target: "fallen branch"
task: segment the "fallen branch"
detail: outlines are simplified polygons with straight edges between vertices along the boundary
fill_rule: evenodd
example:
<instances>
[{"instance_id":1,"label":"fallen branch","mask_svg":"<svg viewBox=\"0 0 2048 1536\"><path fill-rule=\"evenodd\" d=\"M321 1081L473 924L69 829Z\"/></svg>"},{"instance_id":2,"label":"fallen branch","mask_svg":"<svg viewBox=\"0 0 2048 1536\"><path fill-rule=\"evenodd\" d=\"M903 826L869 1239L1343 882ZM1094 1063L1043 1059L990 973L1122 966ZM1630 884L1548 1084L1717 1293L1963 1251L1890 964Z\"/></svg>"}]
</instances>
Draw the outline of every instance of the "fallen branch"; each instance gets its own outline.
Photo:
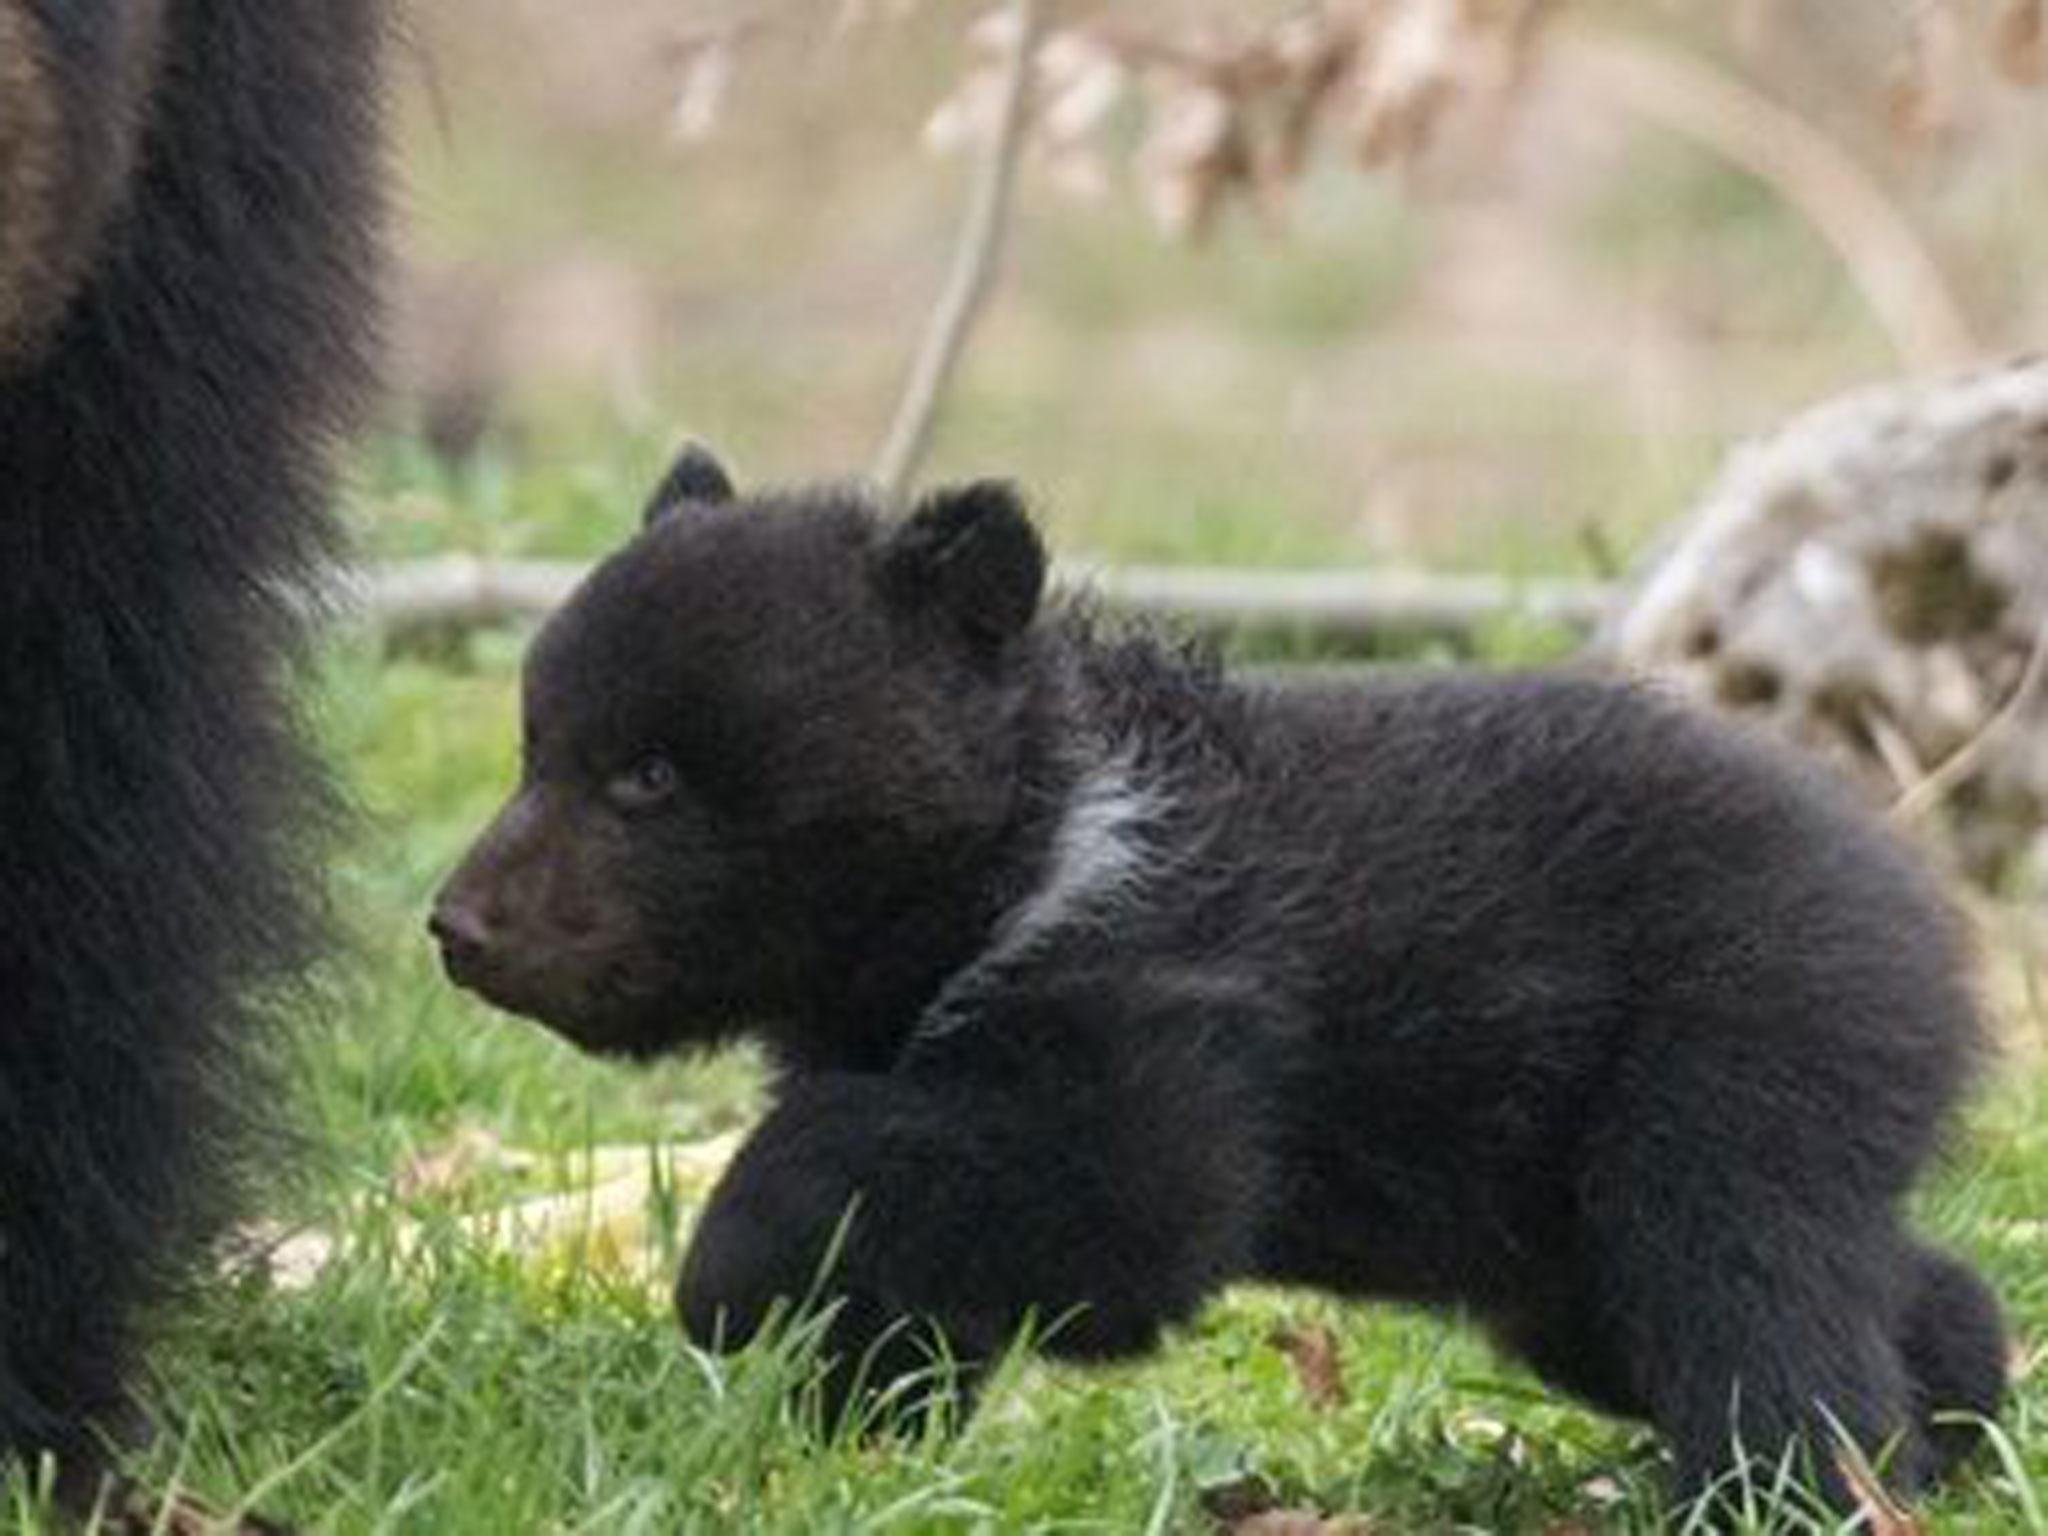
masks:
<instances>
[{"instance_id":1,"label":"fallen branch","mask_svg":"<svg viewBox=\"0 0 2048 1536\"><path fill-rule=\"evenodd\" d=\"M1289 628L1313 634L1360 638L1383 634L1422 633L1469 637L1485 624L1513 614L1587 631L1597 622L1609 597L1607 584L1580 580L1515 580L1496 576L1374 571L1263 571L1194 567L1122 567L1078 563L1056 568L1056 584L1092 591L1110 608L1217 628Z\"/></svg>"},{"instance_id":2,"label":"fallen branch","mask_svg":"<svg viewBox=\"0 0 2048 1536\"><path fill-rule=\"evenodd\" d=\"M1283 628L1320 636L1363 638L1393 634L1422 634L1469 638L1485 624L1513 614L1583 632L1597 622L1611 590L1604 583L1558 579L1519 581L1490 576L1397 572L1258 571L1199 567L1129 567L1070 561L1054 568L1055 587L1090 593L1111 610L1166 618L1204 628ZM541 618L563 600L586 571L584 566L562 562L495 561L469 556L451 556L423 562L389 565L360 573L343 592L343 603L385 631L480 627Z\"/></svg>"},{"instance_id":3,"label":"fallen branch","mask_svg":"<svg viewBox=\"0 0 2048 1536\"><path fill-rule=\"evenodd\" d=\"M1891 819L1902 825L1910 824L1942 802L1979 769L1994 746L2017 724L2039 688L2044 671L2048 669L2048 622L2043 622L2021 674L2009 695L1983 725L1941 762L1901 793L1890 809Z\"/></svg>"},{"instance_id":4,"label":"fallen branch","mask_svg":"<svg viewBox=\"0 0 2048 1536\"><path fill-rule=\"evenodd\" d=\"M580 563L545 561L500 561L469 555L452 555L415 562L389 564L350 574L343 582L338 602L344 611L361 614L382 630L401 632L430 628L474 629L539 618L557 607L589 569Z\"/></svg>"}]
</instances>

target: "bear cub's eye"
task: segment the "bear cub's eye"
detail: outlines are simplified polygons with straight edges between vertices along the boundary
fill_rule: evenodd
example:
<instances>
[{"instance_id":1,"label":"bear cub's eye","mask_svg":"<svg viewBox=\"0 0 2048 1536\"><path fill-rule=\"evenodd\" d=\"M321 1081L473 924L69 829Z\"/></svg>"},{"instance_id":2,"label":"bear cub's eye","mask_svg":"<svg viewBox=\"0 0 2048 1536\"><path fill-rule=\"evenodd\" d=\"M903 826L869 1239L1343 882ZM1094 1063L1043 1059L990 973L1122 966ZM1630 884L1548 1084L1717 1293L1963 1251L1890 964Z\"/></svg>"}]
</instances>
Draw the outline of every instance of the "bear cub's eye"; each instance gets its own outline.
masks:
<instances>
[{"instance_id":1,"label":"bear cub's eye","mask_svg":"<svg viewBox=\"0 0 2048 1536\"><path fill-rule=\"evenodd\" d=\"M678 786L677 772L671 760L660 753L649 753L641 757L626 770L613 776L605 786L606 797L618 809L630 812L649 810L663 804L673 796Z\"/></svg>"}]
</instances>

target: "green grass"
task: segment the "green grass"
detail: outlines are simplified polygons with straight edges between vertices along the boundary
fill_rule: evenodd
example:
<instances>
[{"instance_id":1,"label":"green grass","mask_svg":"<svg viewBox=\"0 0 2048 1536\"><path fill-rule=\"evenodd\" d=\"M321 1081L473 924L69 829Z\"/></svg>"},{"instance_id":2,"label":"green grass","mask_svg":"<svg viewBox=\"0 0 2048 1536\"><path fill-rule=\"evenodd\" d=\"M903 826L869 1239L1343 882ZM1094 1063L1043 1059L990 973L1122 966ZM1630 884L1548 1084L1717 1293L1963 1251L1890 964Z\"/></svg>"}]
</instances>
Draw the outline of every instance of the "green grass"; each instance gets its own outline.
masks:
<instances>
[{"instance_id":1,"label":"green grass","mask_svg":"<svg viewBox=\"0 0 2048 1536\"><path fill-rule=\"evenodd\" d=\"M532 1027L492 1015L442 982L419 926L432 888L511 783L516 750L518 636L485 632L428 657L383 654L361 635L333 645L312 691L320 730L360 804L360 823L334 874L353 937L297 1037L294 1112L309 1135L305 1165L269 1197L275 1219L334 1231L340 1253L308 1289L288 1290L244 1269L166 1321L146 1391L161 1434L132 1467L151 1486L186 1485L224 1509L246 1502L320 1532L1205 1532L1246 1499L1370 1517L1377 1532L1659 1530L1658 1449L1647 1435L1555 1400L1454 1322L1301 1294L1247 1288L1220 1298L1149 1363L1088 1372L1022 1359L1001 1373L979 1416L957 1437L826 1443L791 1398L810 1365L802 1333L723 1361L684 1347L659 1292L609 1266L516 1260L474 1237L457 1218L518 1187L502 1179L427 1198L394 1194L395 1172L468 1127L542 1153L557 1177L590 1145L685 1143L743 1126L759 1105L759 1066L743 1052L636 1071L586 1061ZM623 533L662 445L615 438L618 447L555 464L492 455L463 482L448 481L410 449L386 446L358 477L370 545L389 556L468 548L594 554ZM1987 1101L1923 1208L1927 1226L1984 1264L2036 1348L2048 1332L2048 1081L2018 1073ZM1998 1449L1931 1507L1932 1530L2048 1534L2048 1367L2023 1384ZM1159 547L1163 556L1234 559L1274 538L1250 476L1214 482L1215 511ZM1312 1403L1272 1335L1281 1327L1328 1327L1337 1342L1349 1395L1335 1407ZM1507 621L1483 638L1490 658L1519 663L1556 654L1561 637ZM1829 1531L1796 1498L1759 1500L1755 1532ZM46 1528L30 1482L17 1479L0 1496L15 1529ZM1203 474L1156 459L1152 497ZM1248 646L1254 655L1314 660L1292 636ZM672 1247L676 1226L656 1219L655 1239Z\"/></svg>"},{"instance_id":2,"label":"green grass","mask_svg":"<svg viewBox=\"0 0 2048 1536\"><path fill-rule=\"evenodd\" d=\"M468 1238L452 1219L475 1194L406 1202L390 1193L393 1170L465 1125L566 1155L595 1142L691 1140L742 1123L755 1105L756 1069L743 1055L636 1072L588 1063L529 1027L489 1015L440 982L417 927L431 885L509 782L514 742L516 643L487 635L453 664L382 658L360 641L336 648L319 689L324 727L362 802L365 822L338 875L359 943L300 1048L298 1109L324 1153L276 1200L287 1218L326 1224L344 1237L341 1255L307 1291L289 1292L247 1275L224 1281L173 1321L153 1357L148 1394L163 1434L134 1464L151 1484L185 1483L224 1508L245 1500L322 1532L1200 1532L1247 1492L1291 1506L1367 1514L1389 1531L1657 1530L1657 1450L1647 1436L1556 1401L1457 1325L1385 1308L1248 1288L1217 1301L1154 1362L1096 1372L1015 1362L964 1435L871 1443L825 1443L789 1399L809 1363L801 1335L722 1361L684 1347L658 1294L602 1268L521 1264ZM1993 1097L1924 1207L1928 1225L1988 1266L2029 1339L2048 1334L2048 1236L2021 1225L2048 1208L2048 1086L2017 1080ZM2048 1385L2037 1371L2004 1424L2008 1441L1929 1511L1940 1531L2048 1533ZM1349 1400L1315 1407L1271 1336L1280 1325L1329 1327L1340 1348ZM1793 1500L1760 1504L1757 1532L1826 1531ZM8 1503L21 1529L42 1528L35 1500L17 1483Z\"/></svg>"}]
</instances>

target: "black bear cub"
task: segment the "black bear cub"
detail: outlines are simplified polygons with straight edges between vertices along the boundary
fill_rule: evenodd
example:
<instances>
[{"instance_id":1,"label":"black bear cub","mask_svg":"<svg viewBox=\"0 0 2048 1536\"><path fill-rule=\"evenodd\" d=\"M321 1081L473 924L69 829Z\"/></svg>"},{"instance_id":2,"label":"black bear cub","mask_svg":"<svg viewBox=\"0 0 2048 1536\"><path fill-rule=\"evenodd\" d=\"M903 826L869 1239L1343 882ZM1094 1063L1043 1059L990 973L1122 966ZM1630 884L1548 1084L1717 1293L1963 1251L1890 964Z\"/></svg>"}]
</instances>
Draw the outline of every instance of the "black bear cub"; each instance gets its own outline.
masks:
<instances>
[{"instance_id":1,"label":"black bear cub","mask_svg":"<svg viewBox=\"0 0 2048 1536\"><path fill-rule=\"evenodd\" d=\"M695 449L671 469L636 540L601 566L539 636L527 665L522 783L441 894L432 922L453 979L595 1051L638 1057L751 1033L779 1064L773 1108L718 1187L680 1279L676 1303L691 1337L730 1346L752 1335L776 1299L804 1296L845 1219L831 1348L883 1379L923 1358L900 1325L939 1332L962 1361L984 1361L1034 1318L1053 1353L1088 1359L1142 1352L1225 1283L1247 1277L1465 1310L1557 1389L1660 1429L1691 1495L1749 1456L1804 1455L1839 1502L1834 1452L1844 1432L1910 1489L1943 1473L1974 1439L1938 1412L1995 1413L2004 1388L2004 1328L1982 1281L1908 1232L1898 1207L1970 1075L1982 1038L1950 917L1914 863L1835 789L1756 743L1629 688L1561 677L1443 676L1336 686L1234 682L1198 653L1040 606L1046 559L1014 490L989 481L933 493L898 523L850 487L743 496Z\"/></svg>"}]
</instances>

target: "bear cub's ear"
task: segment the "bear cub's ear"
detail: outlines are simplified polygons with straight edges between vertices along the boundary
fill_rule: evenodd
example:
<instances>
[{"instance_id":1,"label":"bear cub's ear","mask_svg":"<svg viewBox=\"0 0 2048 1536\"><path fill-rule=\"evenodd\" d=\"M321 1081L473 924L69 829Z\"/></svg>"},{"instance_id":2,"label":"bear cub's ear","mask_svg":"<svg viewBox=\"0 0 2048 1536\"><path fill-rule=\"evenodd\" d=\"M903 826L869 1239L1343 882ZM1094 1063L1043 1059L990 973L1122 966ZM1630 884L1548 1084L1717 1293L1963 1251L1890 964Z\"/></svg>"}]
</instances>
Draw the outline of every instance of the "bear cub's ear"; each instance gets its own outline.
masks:
<instances>
[{"instance_id":1,"label":"bear cub's ear","mask_svg":"<svg viewBox=\"0 0 2048 1536\"><path fill-rule=\"evenodd\" d=\"M699 444L689 443L682 449L647 502L642 515L642 527L649 527L668 518L686 505L720 505L732 501L736 492L727 472L714 456Z\"/></svg>"},{"instance_id":2,"label":"bear cub's ear","mask_svg":"<svg viewBox=\"0 0 2048 1536\"><path fill-rule=\"evenodd\" d=\"M883 552L882 577L891 596L904 606L937 612L972 637L986 643L999 642L1023 630L1037 610L1046 574L1046 554L1015 486L1007 481L982 480L938 490L921 499L904 522L892 533Z\"/></svg>"}]
</instances>

